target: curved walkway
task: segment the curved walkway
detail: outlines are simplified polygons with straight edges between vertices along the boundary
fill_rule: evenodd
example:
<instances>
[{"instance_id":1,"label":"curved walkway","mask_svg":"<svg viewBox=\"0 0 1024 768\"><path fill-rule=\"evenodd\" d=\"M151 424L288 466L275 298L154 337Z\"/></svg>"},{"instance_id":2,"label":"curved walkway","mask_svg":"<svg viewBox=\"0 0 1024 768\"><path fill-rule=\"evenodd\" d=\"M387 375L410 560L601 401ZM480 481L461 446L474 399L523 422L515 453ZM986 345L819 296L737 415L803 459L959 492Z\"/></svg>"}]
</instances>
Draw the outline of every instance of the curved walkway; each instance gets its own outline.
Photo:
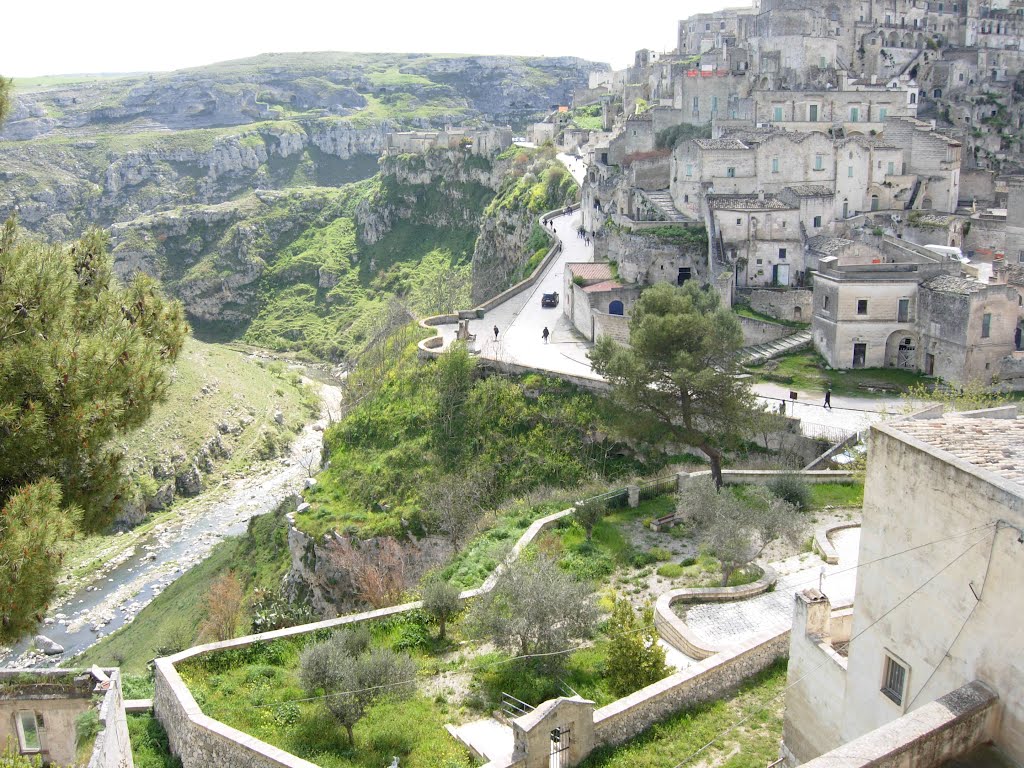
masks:
<instances>
[{"instance_id":1,"label":"curved walkway","mask_svg":"<svg viewBox=\"0 0 1024 768\"><path fill-rule=\"evenodd\" d=\"M860 527L838 530L829 537L838 555L838 563L828 566L816 555L807 552L771 565L779 575L774 590L746 600L726 603L709 603L686 606L681 609L682 617L691 632L706 642L706 646L716 648L747 639L770 627L791 624L794 607L794 594L809 587L818 587L820 574L824 573L821 590L829 596L833 607L851 603L855 592L857 562L860 534Z\"/></svg>"}]
</instances>

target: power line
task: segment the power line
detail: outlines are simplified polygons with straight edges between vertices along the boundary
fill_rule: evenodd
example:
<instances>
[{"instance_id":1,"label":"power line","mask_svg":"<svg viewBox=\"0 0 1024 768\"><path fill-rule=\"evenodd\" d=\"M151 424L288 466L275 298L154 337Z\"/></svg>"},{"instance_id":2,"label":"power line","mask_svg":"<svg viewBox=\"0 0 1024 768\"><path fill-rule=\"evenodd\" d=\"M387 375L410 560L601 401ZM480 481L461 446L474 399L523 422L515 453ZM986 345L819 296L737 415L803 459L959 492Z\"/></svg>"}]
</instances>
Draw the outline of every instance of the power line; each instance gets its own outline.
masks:
<instances>
[{"instance_id":1,"label":"power line","mask_svg":"<svg viewBox=\"0 0 1024 768\"><path fill-rule=\"evenodd\" d=\"M756 714L760 713L775 701L831 660L827 656L823 661L811 668L802 676L785 687L768 701L766 705L756 709L747 715L721 731L701 747L676 764L671 768L681 768L714 744L721 738L743 724ZM987 535L972 544L881 615L862 630L850 638L850 643L863 635L901 606L985 539ZM992 523L984 527L990 527L997 524Z\"/></svg>"}]
</instances>

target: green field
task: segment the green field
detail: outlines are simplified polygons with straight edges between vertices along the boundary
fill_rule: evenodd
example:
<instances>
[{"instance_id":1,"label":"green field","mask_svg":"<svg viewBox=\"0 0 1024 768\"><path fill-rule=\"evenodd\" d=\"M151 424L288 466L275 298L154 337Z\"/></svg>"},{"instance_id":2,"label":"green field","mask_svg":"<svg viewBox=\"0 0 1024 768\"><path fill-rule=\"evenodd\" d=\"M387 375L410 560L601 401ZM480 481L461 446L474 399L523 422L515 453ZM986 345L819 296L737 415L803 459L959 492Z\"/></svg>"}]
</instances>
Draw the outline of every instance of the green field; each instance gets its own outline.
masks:
<instances>
[{"instance_id":1,"label":"green field","mask_svg":"<svg viewBox=\"0 0 1024 768\"><path fill-rule=\"evenodd\" d=\"M581 768L670 768L682 761L706 768L763 768L776 760L782 735L786 663L784 659L743 684L736 693L719 700L682 711L655 725L624 746L616 748L599 748L581 764Z\"/></svg>"},{"instance_id":2,"label":"green field","mask_svg":"<svg viewBox=\"0 0 1024 768\"><path fill-rule=\"evenodd\" d=\"M829 369L822 357L815 352L808 350L776 358L762 365L749 367L756 380L783 384L804 392L824 392L826 387L830 387L834 395L866 397L901 394L913 386L923 384L930 387L936 380L915 372L892 368L874 368L839 370Z\"/></svg>"}]
</instances>

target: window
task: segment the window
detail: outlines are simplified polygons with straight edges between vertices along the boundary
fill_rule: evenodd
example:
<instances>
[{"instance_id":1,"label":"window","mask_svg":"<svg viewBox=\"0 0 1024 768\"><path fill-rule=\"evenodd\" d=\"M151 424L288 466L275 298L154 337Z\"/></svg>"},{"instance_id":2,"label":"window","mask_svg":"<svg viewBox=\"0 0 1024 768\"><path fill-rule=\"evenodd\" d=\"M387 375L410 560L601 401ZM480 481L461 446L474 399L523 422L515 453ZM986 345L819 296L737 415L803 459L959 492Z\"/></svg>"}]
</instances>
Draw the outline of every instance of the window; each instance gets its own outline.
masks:
<instances>
[{"instance_id":1,"label":"window","mask_svg":"<svg viewBox=\"0 0 1024 768\"><path fill-rule=\"evenodd\" d=\"M819 214L819 216L815 216L813 219L813 227L818 228L822 226L822 218Z\"/></svg>"},{"instance_id":2,"label":"window","mask_svg":"<svg viewBox=\"0 0 1024 768\"><path fill-rule=\"evenodd\" d=\"M763 264L763 259L759 258L757 259L756 260L756 264L760 265Z\"/></svg>"},{"instance_id":3,"label":"window","mask_svg":"<svg viewBox=\"0 0 1024 768\"><path fill-rule=\"evenodd\" d=\"M909 95L909 103L913 105L914 104L916 104L917 98L917 94L912 92Z\"/></svg>"},{"instance_id":4,"label":"window","mask_svg":"<svg viewBox=\"0 0 1024 768\"><path fill-rule=\"evenodd\" d=\"M717 112L718 106L718 96L712 96L711 105L712 112Z\"/></svg>"},{"instance_id":5,"label":"window","mask_svg":"<svg viewBox=\"0 0 1024 768\"><path fill-rule=\"evenodd\" d=\"M720 30L724 30L725 28L725 23L726 22L722 21L720 23Z\"/></svg>"},{"instance_id":6,"label":"window","mask_svg":"<svg viewBox=\"0 0 1024 768\"><path fill-rule=\"evenodd\" d=\"M781 260L785 260L787 255L787 249L785 248L779 248L778 253L778 258Z\"/></svg>"},{"instance_id":7,"label":"window","mask_svg":"<svg viewBox=\"0 0 1024 768\"><path fill-rule=\"evenodd\" d=\"M823 309L827 311L829 308L829 297L830 296L827 295L823 296Z\"/></svg>"},{"instance_id":8,"label":"window","mask_svg":"<svg viewBox=\"0 0 1024 768\"><path fill-rule=\"evenodd\" d=\"M981 338L990 338L991 322L991 313L984 313L982 320L982 327Z\"/></svg>"},{"instance_id":9,"label":"window","mask_svg":"<svg viewBox=\"0 0 1024 768\"><path fill-rule=\"evenodd\" d=\"M694 95L692 104L692 108L695 113L699 110L699 97Z\"/></svg>"},{"instance_id":10,"label":"window","mask_svg":"<svg viewBox=\"0 0 1024 768\"><path fill-rule=\"evenodd\" d=\"M850 121L855 123L859 121L859 107L850 107Z\"/></svg>"},{"instance_id":11,"label":"window","mask_svg":"<svg viewBox=\"0 0 1024 768\"><path fill-rule=\"evenodd\" d=\"M689 199L688 194L684 194L684 203L688 203L689 201Z\"/></svg>"},{"instance_id":12,"label":"window","mask_svg":"<svg viewBox=\"0 0 1024 768\"><path fill-rule=\"evenodd\" d=\"M894 161L889 161L887 164L887 175L894 175L895 171Z\"/></svg>"},{"instance_id":13,"label":"window","mask_svg":"<svg viewBox=\"0 0 1024 768\"><path fill-rule=\"evenodd\" d=\"M1020 250L1019 252L1018 250L1018 263L1024 263L1024 250Z\"/></svg>"},{"instance_id":14,"label":"window","mask_svg":"<svg viewBox=\"0 0 1024 768\"><path fill-rule=\"evenodd\" d=\"M741 218L737 218L736 221L737 226L739 226L743 223L742 222Z\"/></svg>"},{"instance_id":15,"label":"window","mask_svg":"<svg viewBox=\"0 0 1024 768\"><path fill-rule=\"evenodd\" d=\"M867 315L868 311L868 300L862 299L857 301L857 315Z\"/></svg>"},{"instance_id":16,"label":"window","mask_svg":"<svg viewBox=\"0 0 1024 768\"><path fill-rule=\"evenodd\" d=\"M809 107L809 121L814 122L818 122L818 105L812 103Z\"/></svg>"},{"instance_id":17,"label":"window","mask_svg":"<svg viewBox=\"0 0 1024 768\"><path fill-rule=\"evenodd\" d=\"M726 171L728 172L726 174L728 178L734 178L735 176L735 167L727 167Z\"/></svg>"},{"instance_id":18,"label":"window","mask_svg":"<svg viewBox=\"0 0 1024 768\"><path fill-rule=\"evenodd\" d=\"M36 753L41 751L41 742L39 732L39 726L35 712L27 710L17 711L16 723L19 743L20 753Z\"/></svg>"},{"instance_id":19,"label":"window","mask_svg":"<svg viewBox=\"0 0 1024 768\"><path fill-rule=\"evenodd\" d=\"M783 108L780 106L774 106L773 109L773 121L783 121Z\"/></svg>"},{"instance_id":20,"label":"window","mask_svg":"<svg viewBox=\"0 0 1024 768\"><path fill-rule=\"evenodd\" d=\"M710 31L710 23L706 23L705 26L705 31Z\"/></svg>"},{"instance_id":21,"label":"window","mask_svg":"<svg viewBox=\"0 0 1024 768\"><path fill-rule=\"evenodd\" d=\"M692 164L687 164L685 170L685 174L687 177L691 177L692 175L693 168Z\"/></svg>"},{"instance_id":22,"label":"window","mask_svg":"<svg viewBox=\"0 0 1024 768\"><path fill-rule=\"evenodd\" d=\"M815 159L814 170L823 170L824 166L823 165L823 160L824 158L822 154L816 154Z\"/></svg>"},{"instance_id":23,"label":"window","mask_svg":"<svg viewBox=\"0 0 1024 768\"><path fill-rule=\"evenodd\" d=\"M773 157L771 160L771 173L779 173L779 158Z\"/></svg>"},{"instance_id":24,"label":"window","mask_svg":"<svg viewBox=\"0 0 1024 768\"><path fill-rule=\"evenodd\" d=\"M824 56L820 56L819 59L819 68L824 69L826 66L826 60Z\"/></svg>"},{"instance_id":25,"label":"window","mask_svg":"<svg viewBox=\"0 0 1024 768\"><path fill-rule=\"evenodd\" d=\"M897 322L909 322L909 299L904 298L898 300L898 313Z\"/></svg>"},{"instance_id":26,"label":"window","mask_svg":"<svg viewBox=\"0 0 1024 768\"><path fill-rule=\"evenodd\" d=\"M902 664L889 655L886 655L883 681L883 685L881 689L882 693L898 705L902 705L905 690L907 675L907 668Z\"/></svg>"},{"instance_id":27,"label":"window","mask_svg":"<svg viewBox=\"0 0 1024 768\"><path fill-rule=\"evenodd\" d=\"M854 170L853 166L848 166L847 173L848 178L853 178L854 174Z\"/></svg>"},{"instance_id":28,"label":"window","mask_svg":"<svg viewBox=\"0 0 1024 768\"><path fill-rule=\"evenodd\" d=\"M878 120L884 122L887 118L887 108L880 108L878 115Z\"/></svg>"}]
</instances>

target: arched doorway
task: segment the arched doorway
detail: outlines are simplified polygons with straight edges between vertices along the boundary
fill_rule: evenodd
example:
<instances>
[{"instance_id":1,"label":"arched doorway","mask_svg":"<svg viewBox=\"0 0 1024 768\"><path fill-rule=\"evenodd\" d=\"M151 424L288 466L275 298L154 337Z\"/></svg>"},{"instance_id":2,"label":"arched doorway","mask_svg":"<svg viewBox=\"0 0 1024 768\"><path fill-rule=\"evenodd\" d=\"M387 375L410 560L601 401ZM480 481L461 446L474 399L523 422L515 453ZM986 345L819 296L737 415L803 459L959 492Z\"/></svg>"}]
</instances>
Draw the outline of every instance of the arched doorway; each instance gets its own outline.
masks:
<instances>
[{"instance_id":1,"label":"arched doorway","mask_svg":"<svg viewBox=\"0 0 1024 768\"><path fill-rule=\"evenodd\" d=\"M917 356L917 341L916 334L905 329L894 331L888 338L886 344L886 366L899 368L907 370L914 370L918 369Z\"/></svg>"},{"instance_id":2,"label":"arched doorway","mask_svg":"<svg viewBox=\"0 0 1024 768\"><path fill-rule=\"evenodd\" d=\"M610 315L620 315L620 316L624 314L624 306L622 300L613 300L609 305L609 311L608 309Z\"/></svg>"},{"instance_id":3,"label":"arched doorway","mask_svg":"<svg viewBox=\"0 0 1024 768\"><path fill-rule=\"evenodd\" d=\"M877 194L872 194L870 201L870 211L879 211L879 198Z\"/></svg>"}]
</instances>

